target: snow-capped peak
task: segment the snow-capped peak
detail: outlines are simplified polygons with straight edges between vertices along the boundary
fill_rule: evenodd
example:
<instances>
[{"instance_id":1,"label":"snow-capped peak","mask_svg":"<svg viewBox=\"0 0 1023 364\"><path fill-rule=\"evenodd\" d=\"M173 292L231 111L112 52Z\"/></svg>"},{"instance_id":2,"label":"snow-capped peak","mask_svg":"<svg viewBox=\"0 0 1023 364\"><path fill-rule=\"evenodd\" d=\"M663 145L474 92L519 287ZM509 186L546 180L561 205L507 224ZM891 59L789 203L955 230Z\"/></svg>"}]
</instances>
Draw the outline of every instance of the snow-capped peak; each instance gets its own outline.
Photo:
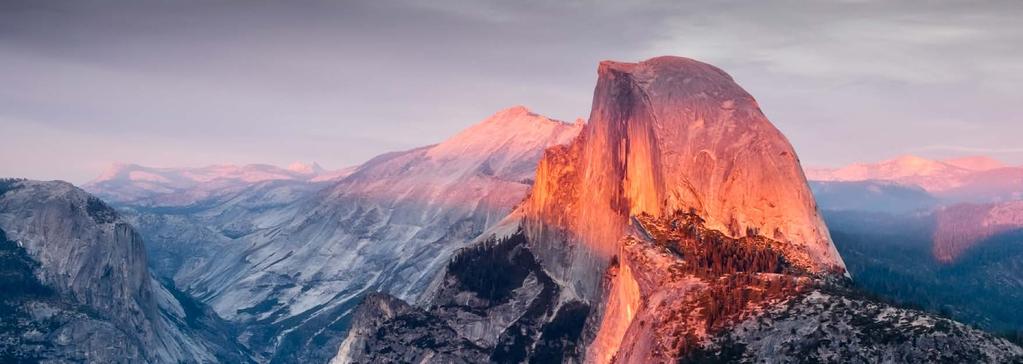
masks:
<instances>
[{"instance_id":1,"label":"snow-capped peak","mask_svg":"<svg viewBox=\"0 0 1023 364\"><path fill-rule=\"evenodd\" d=\"M304 163L299 161L295 161L288 166L287 169L292 172L308 175L317 175L321 174L326 171L316 162L310 163Z\"/></svg>"},{"instance_id":2,"label":"snow-capped peak","mask_svg":"<svg viewBox=\"0 0 1023 364\"><path fill-rule=\"evenodd\" d=\"M427 153L428 157L438 160L457 160L470 164L477 164L483 160L487 160L493 170L498 171L505 166L505 162L519 159L524 154L534 154L542 150L547 146L565 144L575 137L582 128L582 124L569 124L539 115L522 106L515 106L498 112L477 124L433 147Z\"/></svg>"}]
</instances>

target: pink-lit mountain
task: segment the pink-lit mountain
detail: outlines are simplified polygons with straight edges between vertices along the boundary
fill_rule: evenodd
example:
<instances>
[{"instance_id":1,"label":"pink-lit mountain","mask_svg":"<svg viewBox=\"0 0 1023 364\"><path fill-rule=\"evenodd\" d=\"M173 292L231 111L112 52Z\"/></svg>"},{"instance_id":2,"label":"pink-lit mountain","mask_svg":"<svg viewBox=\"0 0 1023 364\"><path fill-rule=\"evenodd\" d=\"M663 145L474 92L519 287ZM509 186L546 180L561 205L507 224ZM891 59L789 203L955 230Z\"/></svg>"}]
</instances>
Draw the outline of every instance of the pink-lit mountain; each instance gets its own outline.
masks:
<instances>
[{"instance_id":1,"label":"pink-lit mountain","mask_svg":"<svg viewBox=\"0 0 1023 364\"><path fill-rule=\"evenodd\" d=\"M839 168L807 168L806 175L809 180L824 181L863 181L874 180L891 181L909 185L919 186L938 197L955 202L993 202L1023 199L1023 167L1009 166L992 158L979 156L942 160L936 160L906 155L895 159L872 163L857 163Z\"/></svg>"}]
</instances>

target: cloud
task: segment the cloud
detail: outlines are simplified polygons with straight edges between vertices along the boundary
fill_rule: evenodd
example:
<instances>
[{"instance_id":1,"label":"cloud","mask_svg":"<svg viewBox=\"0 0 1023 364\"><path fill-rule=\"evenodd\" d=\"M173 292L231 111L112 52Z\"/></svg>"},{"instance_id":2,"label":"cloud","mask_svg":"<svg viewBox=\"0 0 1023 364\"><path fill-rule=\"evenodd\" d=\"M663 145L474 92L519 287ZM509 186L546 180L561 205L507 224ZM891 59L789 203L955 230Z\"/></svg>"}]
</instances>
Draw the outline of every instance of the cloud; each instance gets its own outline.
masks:
<instances>
[{"instance_id":1,"label":"cloud","mask_svg":"<svg viewBox=\"0 0 1023 364\"><path fill-rule=\"evenodd\" d=\"M929 145L912 149L915 151L946 151L968 153L999 154L1023 154L1023 147L1013 148L1014 147L1004 148L976 147L972 146L945 145Z\"/></svg>"},{"instance_id":2,"label":"cloud","mask_svg":"<svg viewBox=\"0 0 1023 364\"><path fill-rule=\"evenodd\" d=\"M753 65L767 71L822 81L846 81L860 79L875 79L918 84L943 84L1023 77L1017 70L1005 69L1004 65L1016 64L1023 55L1018 47L1006 46L1023 42L1021 27L1013 24L1023 12L1017 4L979 6L963 3L932 3L929 7L893 2L836 3L824 2L796 3L759 2L749 6L712 7L703 11L674 15L666 37L651 44L650 49L672 49L701 57L713 62L734 65Z\"/></svg>"},{"instance_id":3,"label":"cloud","mask_svg":"<svg viewBox=\"0 0 1023 364\"><path fill-rule=\"evenodd\" d=\"M0 130L18 129L19 145L52 145L29 164L0 159L0 174L88 180L101 171L65 166L94 166L118 160L148 164L281 163L311 159L333 168L359 163L379 153L435 143L509 105L523 104L542 114L565 120L588 116L597 63L604 59L633 61L666 54L686 56L720 65L759 100L768 116L790 138L805 161L826 164L887 157L914 145L979 145L1011 149L1023 131L1018 119L1018 83L1023 82L1022 7L1013 1L983 3L930 2L925 5L888 1L816 2L778 0L757 2L595 1L370 1L88 1L72 2L8 0L0 3L0 96ZM64 143L46 143L59 136Z\"/></svg>"}]
</instances>

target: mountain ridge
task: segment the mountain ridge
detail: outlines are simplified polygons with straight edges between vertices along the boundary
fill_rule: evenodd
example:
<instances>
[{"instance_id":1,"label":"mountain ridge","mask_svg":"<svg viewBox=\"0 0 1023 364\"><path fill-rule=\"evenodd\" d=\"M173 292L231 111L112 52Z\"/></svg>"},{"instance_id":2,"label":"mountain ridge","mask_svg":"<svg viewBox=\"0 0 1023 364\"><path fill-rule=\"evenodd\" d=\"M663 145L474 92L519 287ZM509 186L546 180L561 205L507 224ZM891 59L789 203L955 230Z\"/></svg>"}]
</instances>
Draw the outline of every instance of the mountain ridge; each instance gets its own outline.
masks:
<instances>
[{"instance_id":1,"label":"mountain ridge","mask_svg":"<svg viewBox=\"0 0 1023 364\"><path fill-rule=\"evenodd\" d=\"M292 362L327 360L335 351L335 337L346 330L348 317L365 292L383 290L413 300L427 285L452 252L504 217L526 194L533 181L536 163L547 146L571 141L583 124L554 121L519 105L498 112L439 143L403 151L382 154L352 169L347 175L329 182L282 180L264 181L201 198L185 206L130 202L117 204L161 248L160 271L171 275L180 288L212 306L223 317L249 327L240 335L258 352L257 360ZM190 253L197 255L183 260L179 256ZM311 347L311 340L327 344Z\"/></svg>"},{"instance_id":2,"label":"mountain ridge","mask_svg":"<svg viewBox=\"0 0 1023 364\"><path fill-rule=\"evenodd\" d=\"M846 182L855 181L883 180L918 186L945 200L953 202L996 202L1023 199L1023 166L1011 166L986 156L977 156L938 160L908 155L897 158L873 163L855 163L841 168L807 168L806 173L809 180Z\"/></svg>"}]
</instances>

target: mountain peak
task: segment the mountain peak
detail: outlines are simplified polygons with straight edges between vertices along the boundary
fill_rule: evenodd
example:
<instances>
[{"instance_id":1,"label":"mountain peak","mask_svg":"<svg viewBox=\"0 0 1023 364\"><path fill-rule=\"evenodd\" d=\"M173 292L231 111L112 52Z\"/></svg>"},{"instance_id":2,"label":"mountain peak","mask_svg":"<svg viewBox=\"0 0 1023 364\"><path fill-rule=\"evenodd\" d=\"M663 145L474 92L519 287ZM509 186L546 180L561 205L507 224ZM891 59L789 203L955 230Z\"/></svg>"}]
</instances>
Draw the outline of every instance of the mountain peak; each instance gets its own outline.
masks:
<instances>
[{"instance_id":1,"label":"mountain peak","mask_svg":"<svg viewBox=\"0 0 1023 364\"><path fill-rule=\"evenodd\" d=\"M535 113L523 106L514 106L498 112L431 148L427 155L440 159L459 159L468 161L471 156L493 159L495 155L515 156L521 153L534 153L538 150L542 150L544 146L564 144L571 140L583 126L565 123Z\"/></svg>"},{"instance_id":2,"label":"mountain peak","mask_svg":"<svg viewBox=\"0 0 1023 364\"><path fill-rule=\"evenodd\" d=\"M503 110L497 112L495 115L505 115L509 116L514 115L529 115L527 114L537 115L525 106L521 105L515 105L510 107Z\"/></svg>"},{"instance_id":3,"label":"mountain peak","mask_svg":"<svg viewBox=\"0 0 1023 364\"><path fill-rule=\"evenodd\" d=\"M301 174L310 175L317 175L321 174L326 171L318 163L314 162L310 163L306 163L298 161L296 161L287 166L287 170L297 173Z\"/></svg>"},{"instance_id":4,"label":"mountain peak","mask_svg":"<svg viewBox=\"0 0 1023 364\"><path fill-rule=\"evenodd\" d=\"M561 121L549 118L534 112L525 106L520 105L516 105L511 107L501 110L493 114L482 121L466 130L470 130L478 126L487 125L491 127L522 128L535 124L544 123L556 123L567 124Z\"/></svg>"}]
</instances>

